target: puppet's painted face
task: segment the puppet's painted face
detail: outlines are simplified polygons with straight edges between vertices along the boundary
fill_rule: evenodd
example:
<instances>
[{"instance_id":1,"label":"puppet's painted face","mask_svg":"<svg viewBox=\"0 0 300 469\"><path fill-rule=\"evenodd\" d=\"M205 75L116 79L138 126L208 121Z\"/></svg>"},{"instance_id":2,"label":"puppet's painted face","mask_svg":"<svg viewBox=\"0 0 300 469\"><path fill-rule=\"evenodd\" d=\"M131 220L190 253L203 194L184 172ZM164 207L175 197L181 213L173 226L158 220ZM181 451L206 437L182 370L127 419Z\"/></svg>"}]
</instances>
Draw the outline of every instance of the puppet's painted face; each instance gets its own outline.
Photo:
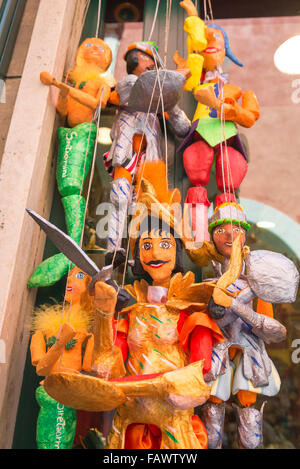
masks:
<instances>
[{"instance_id":1,"label":"puppet's painted face","mask_svg":"<svg viewBox=\"0 0 300 469\"><path fill-rule=\"evenodd\" d=\"M206 38L208 43L206 49L200 53L204 57L204 62L203 66L205 70L209 71L213 71L217 66L221 66L225 58L225 48L224 37L222 33L219 29L207 27L206 30Z\"/></svg>"},{"instance_id":2,"label":"puppet's painted face","mask_svg":"<svg viewBox=\"0 0 300 469\"><path fill-rule=\"evenodd\" d=\"M145 231L142 235L139 241L140 257L140 261L144 270L150 275L154 282L162 284L169 281L176 262L176 243L173 235L164 231L156 230L152 230L151 232Z\"/></svg>"},{"instance_id":3,"label":"puppet's painted face","mask_svg":"<svg viewBox=\"0 0 300 469\"><path fill-rule=\"evenodd\" d=\"M87 292L88 286L92 278L89 276L80 269L78 267L74 267L71 271L68 277L67 282L65 297L65 301L74 304L79 303L83 294L84 296Z\"/></svg>"},{"instance_id":4,"label":"puppet's painted face","mask_svg":"<svg viewBox=\"0 0 300 469\"><path fill-rule=\"evenodd\" d=\"M230 258L232 245L233 242L241 232L241 243L243 247L246 239L246 233L244 229L236 225L229 223L218 226L218 227L214 229L213 234L213 240L215 244L217 251L226 258Z\"/></svg>"},{"instance_id":5,"label":"puppet's painted face","mask_svg":"<svg viewBox=\"0 0 300 469\"><path fill-rule=\"evenodd\" d=\"M78 50L77 55L77 64L79 61L79 65L84 66L84 64L93 65L99 67L102 71L106 71L110 64L112 59L112 53L110 47L102 40L98 38L87 38L81 45Z\"/></svg>"},{"instance_id":6,"label":"puppet's painted face","mask_svg":"<svg viewBox=\"0 0 300 469\"><path fill-rule=\"evenodd\" d=\"M138 59L138 65L133 72L136 76L140 76L143 73L149 70L154 70L155 68L155 64L153 59L148 55L142 52L138 51L137 53Z\"/></svg>"}]
</instances>

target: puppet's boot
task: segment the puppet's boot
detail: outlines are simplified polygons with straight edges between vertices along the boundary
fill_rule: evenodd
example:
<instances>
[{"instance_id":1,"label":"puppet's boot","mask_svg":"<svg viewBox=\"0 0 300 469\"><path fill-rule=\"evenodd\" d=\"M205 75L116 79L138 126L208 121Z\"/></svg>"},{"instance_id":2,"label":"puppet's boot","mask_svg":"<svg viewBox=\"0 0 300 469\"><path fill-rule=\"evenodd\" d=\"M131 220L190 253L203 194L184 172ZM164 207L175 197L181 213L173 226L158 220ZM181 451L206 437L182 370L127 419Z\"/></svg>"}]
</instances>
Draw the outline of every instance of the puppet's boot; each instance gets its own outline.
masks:
<instances>
[{"instance_id":1,"label":"puppet's boot","mask_svg":"<svg viewBox=\"0 0 300 469\"><path fill-rule=\"evenodd\" d=\"M208 210L210 203L207 198L207 192L205 188L200 186L189 188L186 198L185 203L189 205L189 210L191 221L192 229L194 234L194 238L195 242L203 242L204 240L209 241L210 237L208 230Z\"/></svg>"},{"instance_id":2,"label":"puppet's boot","mask_svg":"<svg viewBox=\"0 0 300 469\"><path fill-rule=\"evenodd\" d=\"M208 437L208 448L213 449L221 449L223 442L224 423L225 413L225 403L216 404L211 402L208 402L200 408L200 415L201 419L204 424L207 431Z\"/></svg>"},{"instance_id":3,"label":"puppet's boot","mask_svg":"<svg viewBox=\"0 0 300 469\"><path fill-rule=\"evenodd\" d=\"M131 186L129 182L124 176L113 180L111 189L110 198L113 206L109 221L108 234L108 239L106 259L106 263L110 264L110 263L114 262L114 267L124 262L126 258L125 251L121 246L124 229L127 218L128 207L131 202Z\"/></svg>"},{"instance_id":4,"label":"puppet's boot","mask_svg":"<svg viewBox=\"0 0 300 469\"><path fill-rule=\"evenodd\" d=\"M185 149L183 156L183 161L185 170L189 179L190 183L197 187L191 187L188 191L185 202L189 204L192 227L194 234L194 240L197 242L202 242L210 239L208 231L208 207L211 205L207 198L207 192L204 186L208 185L210 178L210 174L214 156L214 149L204 141L202 140L195 142Z\"/></svg>"},{"instance_id":5,"label":"puppet's boot","mask_svg":"<svg viewBox=\"0 0 300 469\"><path fill-rule=\"evenodd\" d=\"M262 429L263 423L263 409L265 404L264 402L260 410L260 411L256 409L251 407L241 408L234 404L232 404L235 410L237 419L238 427L238 441L240 449L258 449L262 445L263 437Z\"/></svg>"},{"instance_id":6,"label":"puppet's boot","mask_svg":"<svg viewBox=\"0 0 300 469\"><path fill-rule=\"evenodd\" d=\"M218 195L217 195L215 199L215 206L218 207L223 204L228 203L236 204L238 203L234 194L230 193L223 193Z\"/></svg>"},{"instance_id":7,"label":"puppet's boot","mask_svg":"<svg viewBox=\"0 0 300 469\"><path fill-rule=\"evenodd\" d=\"M74 439L76 430L77 418L76 410L65 406L59 403L47 394L43 386L39 386L36 391L36 398L40 408L37 423L36 439L38 449L72 449Z\"/></svg>"},{"instance_id":8,"label":"puppet's boot","mask_svg":"<svg viewBox=\"0 0 300 469\"><path fill-rule=\"evenodd\" d=\"M59 253L44 260L34 271L28 282L28 288L49 286L53 285L61 279L73 266L69 259L63 253ZM70 237L79 245L83 228L85 213L85 199L78 195L73 195L62 198L62 202L64 207L67 230Z\"/></svg>"}]
</instances>

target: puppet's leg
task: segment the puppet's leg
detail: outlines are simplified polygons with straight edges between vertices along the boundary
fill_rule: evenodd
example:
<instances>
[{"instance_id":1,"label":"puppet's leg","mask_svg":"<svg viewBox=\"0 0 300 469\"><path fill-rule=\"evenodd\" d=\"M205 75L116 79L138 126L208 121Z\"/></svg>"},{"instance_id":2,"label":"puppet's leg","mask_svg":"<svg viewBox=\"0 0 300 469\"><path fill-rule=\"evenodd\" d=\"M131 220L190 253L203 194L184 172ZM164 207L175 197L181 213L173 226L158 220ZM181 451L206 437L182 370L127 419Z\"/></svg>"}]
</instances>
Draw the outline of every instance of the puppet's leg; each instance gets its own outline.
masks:
<instances>
[{"instance_id":1,"label":"puppet's leg","mask_svg":"<svg viewBox=\"0 0 300 469\"><path fill-rule=\"evenodd\" d=\"M127 215L128 204L130 203L131 191L131 185L129 181L126 177L119 177L113 180L111 189L110 198L112 205L112 210L109 223L108 231L109 230L107 247L106 262L110 263L114 260L115 265L119 264L125 261L125 250L121 246L123 233Z\"/></svg>"},{"instance_id":2,"label":"puppet's leg","mask_svg":"<svg viewBox=\"0 0 300 469\"><path fill-rule=\"evenodd\" d=\"M129 207L132 203L132 197L133 195L131 187L132 179L138 170L139 162L146 147L146 141L145 137L139 134L135 134L133 137L132 147L133 153L132 159L123 166L118 166L114 168L114 178L111 189L110 198L113 207L109 222L108 233L108 241L107 246L106 263L109 264L113 262L115 266L123 263L126 259L126 255L125 251L121 246L123 234Z\"/></svg>"},{"instance_id":3,"label":"puppet's leg","mask_svg":"<svg viewBox=\"0 0 300 469\"><path fill-rule=\"evenodd\" d=\"M76 430L77 418L76 410L65 406L57 402L46 393L43 386L39 386L36 391L36 397L37 401L40 406L40 410L37 423L37 432L36 436L38 449L72 449L74 439Z\"/></svg>"},{"instance_id":4,"label":"puppet's leg","mask_svg":"<svg viewBox=\"0 0 300 469\"><path fill-rule=\"evenodd\" d=\"M216 158L216 180L218 189L222 192L227 194L225 198L230 202L229 198L228 200L228 194L231 194L238 189L244 178L247 172L248 165L243 155L232 147L227 147L223 146L218 152Z\"/></svg>"},{"instance_id":5,"label":"puppet's leg","mask_svg":"<svg viewBox=\"0 0 300 469\"><path fill-rule=\"evenodd\" d=\"M83 123L71 129L67 128L58 128L59 148L57 167L57 183L65 213L65 217L68 234L74 239L76 243L80 242L84 222L85 210L85 199L81 196L84 182L90 168L93 154L93 151L97 128L95 124L89 123ZM36 268L28 282L28 288L53 285L58 281L67 273L70 262L61 252L45 260Z\"/></svg>"},{"instance_id":6,"label":"puppet's leg","mask_svg":"<svg viewBox=\"0 0 300 469\"><path fill-rule=\"evenodd\" d=\"M263 413L264 403L260 410L250 407L241 408L233 404L234 408L235 408L238 426L238 440L240 448L247 449L255 449L259 448L262 444L263 436L262 432L263 418Z\"/></svg>"},{"instance_id":7,"label":"puppet's leg","mask_svg":"<svg viewBox=\"0 0 300 469\"><path fill-rule=\"evenodd\" d=\"M222 448L223 440L224 427L225 409L225 403L220 400L220 403L208 402L200 408L200 415L201 419L205 426L208 436L208 449L218 449Z\"/></svg>"},{"instance_id":8,"label":"puppet's leg","mask_svg":"<svg viewBox=\"0 0 300 469\"><path fill-rule=\"evenodd\" d=\"M189 179L190 183L195 185L188 190L185 202L189 204L191 209L190 212L191 216L192 228L195 234L195 242L200 241L209 240L208 227L208 207L211 205L207 198L207 192L204 186L206 186L209 182L211 168L214 156L214 150L204 141L198 141L189 146L183 153L183 158L185 170Z\"/></svg>"}]
</instances>

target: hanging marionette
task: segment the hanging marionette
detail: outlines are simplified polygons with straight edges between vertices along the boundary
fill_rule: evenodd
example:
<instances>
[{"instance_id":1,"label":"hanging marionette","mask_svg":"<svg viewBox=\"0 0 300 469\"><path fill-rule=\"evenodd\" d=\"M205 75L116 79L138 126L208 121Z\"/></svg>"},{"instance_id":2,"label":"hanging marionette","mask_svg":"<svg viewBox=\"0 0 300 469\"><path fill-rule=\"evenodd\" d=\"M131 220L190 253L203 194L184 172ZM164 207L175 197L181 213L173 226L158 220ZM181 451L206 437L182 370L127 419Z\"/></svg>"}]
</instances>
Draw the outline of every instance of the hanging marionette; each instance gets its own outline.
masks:
<instances>
[{"instance_id":1,"label":"hanging marionette","mask_svg":"<svg viewBox=\"0 0 300 469\"><path fill-rule=\"evenodd\" d=\"M68 252L71 260L81 263L86 271L91 267L94 274L90 288L95 300L94 349L91 370L96 376L78 373L69 373L65 371L51 373L45 380L45 390L57 401L74 408L90 411L102 411L116 409L108 444L109 449L134 448L207 448L207 435L200 419L194 415L194 407L203 404L210 395L210 388L202 380L202 373L207 374L211 366L211 352L214 345L225 340L215 322L207 313L206 307L215 286L213 282L194 284L194 273L189 272L183 275L182 256L184 237L177 212L180 202L180 193L175 188L170 195L164 182L164 195L159 198L153 185L144 179L137 209L130 231L130 244L134 261L134 274L143 278L125 288L136 302L115 315L117 297L116 290L103 281L105 277L104 270L100 271L74 242ZM30 213L50 237L57 229L35 214ZM61 247L66 251L66 235L60 233L65 237Z\"/></svg>"},{"instance_id":2,"label":"hanging marionette","mask_svg":"<svg viewBox=\"0 0 300 469\"><path fill-rule=\"evenodd\" d=\"M258 100L252 90L243 92L239 87L228 82L228 75L221 70L223 62L226 56L238 66L244 66L234 55L231 50L226 32L219 26L215 24L206 25L198 15L197 9L192 0L185 0L179 3L184 8L188 15L184 23L184 29L188 35L187 42L188 56L186 61L175 52L174 59L178 66L187 67L191 70L192 75L187 81L185 89L192 92L198 103L189 134L183 141L178 150L183 152L184 167L190 182L194 186L189 189L185 200L192 205L192 220L197 242L209 238L207 227L209 201L205 187L209 182L212 164L215 157L217 187L222 194L218 196L217 205L229 200L229 187L234 186L234 191L238 189L247 172L247 156L238 133L236 124L246 127L251 127L260 116ZM242 105L237 103L242 96Z\"/></svg>"},{"instance_id":3,"label":"hanging marionette","mask_svg":"<svg viewBox=\"0 0 300 469\"><path fill-rule=\"evenodd\" d=\"M273 303L290 303L295 301L299 280L299 275L294 263L281 254L264 250L250 251L245 244L247 233L250 227L242 207L236 203L219 204L210 220L209 231L217 252L221 258L217 261L213 261L213 266L217 276L217 283L208 306L210 317L215 320L226 339L221 343L213 345L211 370L203 377L211 387L211 398L201 409L200 414L208 433L208 448L221 448L223 439L225 408L225 403L233 396L237 397L238 405L233 404L236 412L239 448L256 449L262 445L263 404L259 410L254 407L258 396L275 396L280 390L280 377L265 348L265 344L282 342L286 336L286 328L273 317ZM202 266L201 249L197 251L195 250L193 260L197 265ZM252 308L254 299L258 299L256 311Z\"/></svg>"},{"instance_id":4,"label":"hanging marionette","mask_svg":"<svg viewBox=\"0 0 300 469\"><path fill-rule=\"evenodd\" d=\"M110 151L104 155L105 167L113 177L110 199L113 205L113 212L110 218L107 251L107 262L117 265L125 261L125 252L121 245L124 226L128 208L132 203L134 186L138 178L138 174L143 174L146 179L155 176L158 180L166 178L166 165L162 157L161 140L162 135L157 114L161 113L175 135L182 138L187 135L190 127L190 122L177 104L183 90L186 78L190 72L186 68L175 71L163 70L159 73L159 68L163 68L163 64L158 54L157 47L153 42L143 41L138 41L129 46L124 56L126 63L128 75L118 83L110 98L110 102L119 106L119 111L112 129L112 145Z\"/></svg>"},{"instance_id":5,"label":"hanging marionette","mask_svg":"<svg viewBox=\"0 0 300 469\"><path fill-rule=\"evenodd\" d=\"M91 332L94 313L94 305L88 292L88 288L91 278L75 266L68 275L64 304L43 305L35 310L32 325L33 333L30 346L32 364L36 367L36 371L39 376L46 376L56 370L68 370L69 372L90 371L93 346L93 336ZM84 437L81 421L82 414L77 420L77 413L75 409L60 404L48 395L45 390L42 382L36 391L36 398L40 408L37 425L37 432L36 436L38 449L71 449L74 441L76 427Z\"/></svg>"},{"instance_id":6,"label":"hanging marionette","mask_svg":"<svg viewBox=\"0 0 300 469\"><path fill-rule=\"evenodd\" d=\"M42 72L40 77L43 84L57 86L60 91L56 107L59 114L66 119L68 127L62 127L58 129L59 148L56 174L58 188L65 213L65 219L68 233L78 244L81 240L86 208L86 202L82 194L84 182L91 166L95 141L97 132L97 125L93 122L96 111L98 107L104 108L109 98L111 89L115 84L114 79L107 71L112 59L112 52L108 45L102 40L98 38L86 38L77 51L74 68L67 73L67 82L63 83L54 79L48 72ZM68 272L69 261L63 254L59 253L43 261L35 270L28 281L28 288L53 285Z\"/></svg>"}]
</instances>

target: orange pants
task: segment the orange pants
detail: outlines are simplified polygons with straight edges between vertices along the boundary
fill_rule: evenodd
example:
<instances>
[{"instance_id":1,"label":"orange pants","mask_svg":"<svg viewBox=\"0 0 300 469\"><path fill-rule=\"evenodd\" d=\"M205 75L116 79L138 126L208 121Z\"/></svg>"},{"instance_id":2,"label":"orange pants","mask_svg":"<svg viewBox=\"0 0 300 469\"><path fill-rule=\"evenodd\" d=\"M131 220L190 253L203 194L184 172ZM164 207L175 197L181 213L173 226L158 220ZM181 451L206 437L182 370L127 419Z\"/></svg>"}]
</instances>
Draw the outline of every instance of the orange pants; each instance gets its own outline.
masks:
<instances>
[{"instance_id":1,"label":"orange pants","mask_svg":"<svg viewBox=\"0 0 300 469\"><path fill-rule=\"evenodd\" d=\"M143 424L133 423L128 426L126 430L125 439L125 449L159 449L161 444L161 430L154 425ZM203 449L206 449L208 445L208 438L206 430L203 423L197 415L193 415L192 418L192 423L193 429Z\"/></svg>"}]
</instances>

